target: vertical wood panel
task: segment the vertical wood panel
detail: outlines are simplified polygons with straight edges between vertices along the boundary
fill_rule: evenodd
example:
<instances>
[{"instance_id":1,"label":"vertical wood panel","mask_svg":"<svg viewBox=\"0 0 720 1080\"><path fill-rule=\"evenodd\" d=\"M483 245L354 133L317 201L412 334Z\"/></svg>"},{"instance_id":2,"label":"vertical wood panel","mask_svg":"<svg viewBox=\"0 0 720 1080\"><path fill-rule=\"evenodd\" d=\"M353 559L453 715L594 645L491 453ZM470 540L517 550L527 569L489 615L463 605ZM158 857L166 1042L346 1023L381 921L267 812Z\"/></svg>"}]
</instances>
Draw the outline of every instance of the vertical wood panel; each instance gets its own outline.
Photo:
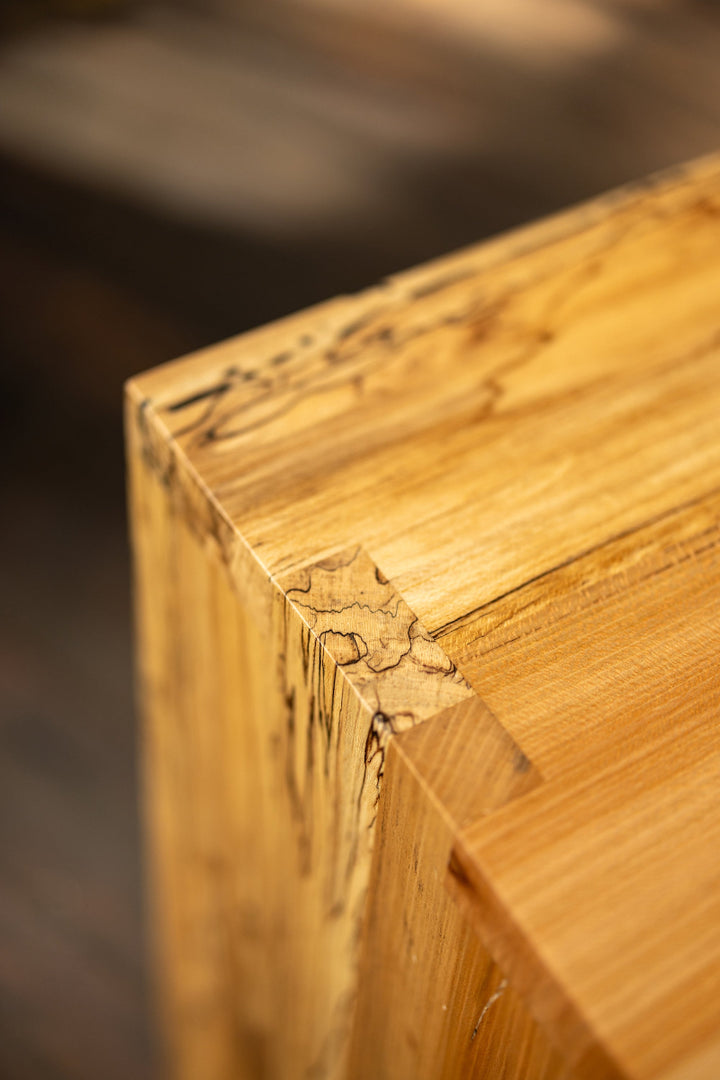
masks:
<instances>
[{"instance_id":1,"label":"vertical wood panel","mask_svg":"<svg viewBox=\"0 0 720 1080\"><path fill-rule=\"evenodd\" d=\"M569 1080L571 1074L476 935L447 888L447 871L457 823L491 810L537 786L540 777L478 698L468 700L394 740L390 745L373 862L351 1069L353 1080L371 1076L387 1080L399 1077L433 1080L466 1077L502 1077L506 1080Z\"/></svg>"}]
</instances>

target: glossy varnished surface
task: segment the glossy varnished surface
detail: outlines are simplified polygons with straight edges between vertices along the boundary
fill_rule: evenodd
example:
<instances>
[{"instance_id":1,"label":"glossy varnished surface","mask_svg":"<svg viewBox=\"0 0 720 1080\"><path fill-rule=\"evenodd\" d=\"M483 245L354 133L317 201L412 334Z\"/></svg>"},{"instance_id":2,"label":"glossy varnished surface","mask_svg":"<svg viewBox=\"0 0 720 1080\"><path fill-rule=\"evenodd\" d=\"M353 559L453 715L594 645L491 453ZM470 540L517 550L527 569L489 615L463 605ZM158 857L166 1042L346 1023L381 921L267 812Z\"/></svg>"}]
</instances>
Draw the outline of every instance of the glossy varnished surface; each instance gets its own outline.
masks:
<instances>
[{"instance_id":1,"label":"glossy varnished surface","mask_svg":"<svg viewBox=\"0 0 720 1080\"><path fill-rule=\"evenodd\" d=\"M388 792L382 795L361 969L377 993L393 996L372 951L390 949L378 910L393 911L406 930L407 954L397 968L398 987L412 984L413 941L432 936L432 913L440 911L453 950L467 949L476 973L489 961L472 953L453 910L434 892L433 906L416 898L424 874L441 874L442 882L497 967L487 969L487 1002L505 978L524 1046L512 1076L712 1078L720 1054L720 163L715 158L393 280L359 297L343 298L136 379L129 388L130 422L143 468L168 491L173 509L217 556L260 620L271 595L280 595L301 641L312 640L362 705L337 775L357 785L361 811L345 837L366 878L372 842L347 840L367 819L372 832L390 744ZM353 1025L364 1019L382 1044L383 1019L361 986ZM445 1059L443 1076L477 1066L443 1028L437 1038L456 1048ZM349 1059L359 1071L384 1067L366 1053L357 1025ZM413 846L403 847L415 820L415 878L388 875L388 865L404 866ZM329 712L343 726L334 676ZM464 755L451 732L466 731Z\"/></svg>"}]
</instances>

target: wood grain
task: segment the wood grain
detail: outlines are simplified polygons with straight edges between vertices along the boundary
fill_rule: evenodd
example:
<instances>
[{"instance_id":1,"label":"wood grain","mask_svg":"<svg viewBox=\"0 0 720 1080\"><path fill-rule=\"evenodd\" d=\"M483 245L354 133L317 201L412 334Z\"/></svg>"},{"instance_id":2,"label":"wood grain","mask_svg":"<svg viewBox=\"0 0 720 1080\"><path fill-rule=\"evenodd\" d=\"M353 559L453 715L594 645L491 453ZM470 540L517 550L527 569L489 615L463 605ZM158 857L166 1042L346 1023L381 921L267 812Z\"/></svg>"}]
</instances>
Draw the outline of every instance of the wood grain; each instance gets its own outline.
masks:
<instances>
[{"instance_id":1,"label":"wood grain","mask_svg":"<svg viewBox=\"0 0 720 1080\"><path fill-rule=\"evenodd\" d=\"M720 336L716 313L720 276L716 256L720 232L717 162L711 159L688 177L631 191L407 275L354 299L340 299L241 338L144 377L136 386L165 435L173 438L224 512L273 575L311 558L361 541L431 632L466 614L468 593L476 607L578 554L720 485L720 454L715 437L720 392L715 375Z\"/></svg>"},{"instance_id":2,"label":"wood grain","mask_svg":"<svg viewBox=\"0 0 720 1080\"><path fill-rule=\"evenodd\" d=\"M488 710L476 697L446 710L391 742L371 879L350 1076L441 1078L494 1074L512 1080L528 1076L549 1080L570 1075L565 1062L539 1029L448 893L445 870L458 827L533 789L541 782L538 774Z\"/></svg>"},{"instance_id":3,"label":"wood grain","mask_svg":"<svg viewBox=\"0 0 720 1080\"><path fill-rule=\"evenodd\" d=\"M145 767L148 780L148 823L152 844L160 990L171 1070L178 1077L339 1076L345 1072L355 994L359 944L375 817L389 738L443 707L472 697L469 686L361 548L345 551L286 576L281 588L267 581L262 608L258 581L242 585L229 575L216 539L206 546L174 504L167 475L145 451L145 415L131 407L128 420L137 575L139 653L146 728Z\"/></svg>"},{"instance_id":4,"label":"wood grain","mask_svg":"<svg viewBox=\"0 0 720 1080\"><path fill-rule=\"evenodd\" d=\"M467 1076L562 1080L712 1080L720 1029L717 770L720 448L720 161L709 159L386 283L358 297L339 299L137 378L127 388L138 578L139 641L148 742L148 783L167 1020L177 1075L276 1077Z\"/></svg>"},{"instance_id":5,"label":"wood grain","mask_svg":"<svg viewBox=\"0 0 720 1080\"><path fill-rule=\"evenodd\" d=\"M720 709L720 682L714 659L720 629L720 609L717 598L720 581L720 496L714 493L592 551L474 612L439 638L479 692L546 776L572 774L582 765L640 752L671 729L678 735L701 723L709 727ZM622 709L617 701L622 687Z\"/></svg>"},{"instance_id":6,"label":"wood grain","mask_svg":"<svg viewBox=\"0 0 720 1080\"><path fill-rule=\"evenodd\" d=\"M535 1002L535 1012L562 1043L580 1075L661 1076L684 1056L716 1045L719 1016L717 993L720 914L717 852L720 841L720 823L716 802L720 756L713 727L701 722L680 737L672 729L653 747L569 784L543 784L542 794L530 796L518 818L508 807L484 822L473 823L459 838L456 854L469 880L476 885L476 917L487 921L490 935L496 918L507 941L501 950L512 965L511 975ZM523 951L508 944L516 932L543 957L533 974ZM598 1046L608 1047L616 1064L613 1074L597 1068ZM565 1004L570 997L591 1033L591 1042Z\"/></svg>"}]
</instances>

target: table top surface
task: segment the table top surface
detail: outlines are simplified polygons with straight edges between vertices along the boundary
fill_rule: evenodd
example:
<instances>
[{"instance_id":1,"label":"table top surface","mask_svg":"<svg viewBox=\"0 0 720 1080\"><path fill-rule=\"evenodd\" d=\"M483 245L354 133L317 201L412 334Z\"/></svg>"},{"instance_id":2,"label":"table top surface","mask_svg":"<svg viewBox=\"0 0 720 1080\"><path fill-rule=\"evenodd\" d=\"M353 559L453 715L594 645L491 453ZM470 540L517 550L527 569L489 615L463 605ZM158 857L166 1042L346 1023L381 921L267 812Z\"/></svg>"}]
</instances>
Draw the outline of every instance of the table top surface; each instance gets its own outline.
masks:
<instances>
[{"instance_id":1,"label":"table top surface","mask_svg":"<svg viewBox=\"0 0 720 1080\"><path fill-rule=\"evenodd\" d=\"M275 580L359 544L533 764L542 781L522 797L461 827L456 848L466 879L504 925L530 981L551 985L551 1009L570 1012L602 1050L602 1075L677 1080L720 1075L720 458L720 157L692 165L396 278L357 297L343 297L137 378L129 393L179 452L219 514Z\"/></svg>"}]
</instances>

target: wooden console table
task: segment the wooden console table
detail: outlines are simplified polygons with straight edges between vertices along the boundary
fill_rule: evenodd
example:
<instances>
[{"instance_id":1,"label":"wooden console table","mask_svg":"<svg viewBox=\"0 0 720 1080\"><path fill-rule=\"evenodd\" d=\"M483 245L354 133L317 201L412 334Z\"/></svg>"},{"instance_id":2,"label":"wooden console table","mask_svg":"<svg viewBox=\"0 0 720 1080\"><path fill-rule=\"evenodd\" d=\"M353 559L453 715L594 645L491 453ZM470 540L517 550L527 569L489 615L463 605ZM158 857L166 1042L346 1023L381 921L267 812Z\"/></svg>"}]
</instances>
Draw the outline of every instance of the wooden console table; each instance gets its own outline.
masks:
<instances>
[{"instance_id":1,"label":"wooden console table","mask_svg":"<svg viewBox=\"0 0 720 1080\"><path fill-rule=\"evenodd\" d=\"M360 296L341 298L136 378L128 386L128 434L149 841L161 1003L173 1077L187 1080L398 1078L717 1080L720 1070L720 159L709 159L398 277Z\"/></svg>"}]
</instances>

